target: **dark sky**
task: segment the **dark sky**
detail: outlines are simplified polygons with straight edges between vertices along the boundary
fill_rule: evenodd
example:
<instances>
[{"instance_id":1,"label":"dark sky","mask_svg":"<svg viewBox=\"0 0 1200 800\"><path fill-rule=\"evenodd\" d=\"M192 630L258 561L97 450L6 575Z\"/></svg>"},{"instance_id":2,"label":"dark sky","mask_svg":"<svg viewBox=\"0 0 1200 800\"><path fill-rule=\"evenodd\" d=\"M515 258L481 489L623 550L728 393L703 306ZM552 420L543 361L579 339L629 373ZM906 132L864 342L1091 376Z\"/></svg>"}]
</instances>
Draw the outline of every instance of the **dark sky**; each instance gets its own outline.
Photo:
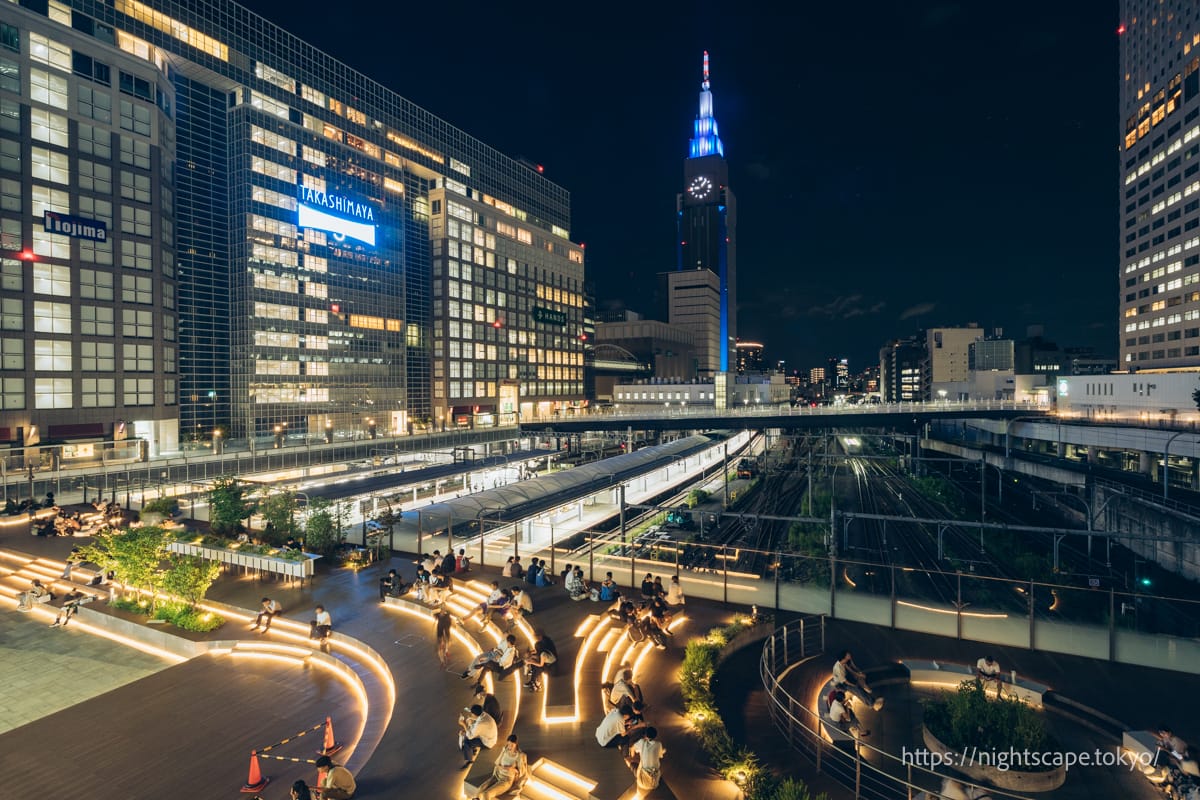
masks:
<instances>
[{"instance_id":1,"label":"dark sky","mask_svg":"<svg viewBox=\"0 0 1200 800\"><path fill-rule=\"evenodd\" d=\"M699 89L702 50L710 51L715 107L738 204L739 334L766 343L768 357L805 370L832 356L849 356L854 372L874 361L883 342L927 326L975 323L1021 337L1027 325L1040 324L1061 345L1088 345L1115 356L1118 240L1117 7L1112 1L1060 0L1033 4L914 2L683 3L672 0L636 3L381 3L369 0L250 0L251 8L502 152L531 159L572 194L572 238L587 244L588 273L602 306L617 299L643 311L657 272L674 268L674 209Z\"/></svg>"}]
</instances>

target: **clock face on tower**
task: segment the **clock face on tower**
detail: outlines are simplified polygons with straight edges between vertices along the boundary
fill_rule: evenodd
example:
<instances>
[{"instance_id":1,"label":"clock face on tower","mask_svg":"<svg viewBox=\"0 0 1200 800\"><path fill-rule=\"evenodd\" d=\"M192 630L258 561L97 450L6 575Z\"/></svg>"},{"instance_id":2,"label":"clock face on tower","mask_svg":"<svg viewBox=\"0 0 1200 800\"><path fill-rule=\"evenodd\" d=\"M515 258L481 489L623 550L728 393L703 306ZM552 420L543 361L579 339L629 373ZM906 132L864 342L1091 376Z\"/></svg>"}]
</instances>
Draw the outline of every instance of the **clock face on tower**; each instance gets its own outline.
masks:
<instances>
[{"instance_id":1,"label":"clock face on tower","mask_svg":"<svg viewBox=\"0 0 1200 800\"><path fill-rule=\"evenodd\" d=\"M687 187L687 194L694 199L701 200L708 198L713 193L713 184L710 178L706 176L697 176L690 181Z\"/></svg>"}]
</instances>

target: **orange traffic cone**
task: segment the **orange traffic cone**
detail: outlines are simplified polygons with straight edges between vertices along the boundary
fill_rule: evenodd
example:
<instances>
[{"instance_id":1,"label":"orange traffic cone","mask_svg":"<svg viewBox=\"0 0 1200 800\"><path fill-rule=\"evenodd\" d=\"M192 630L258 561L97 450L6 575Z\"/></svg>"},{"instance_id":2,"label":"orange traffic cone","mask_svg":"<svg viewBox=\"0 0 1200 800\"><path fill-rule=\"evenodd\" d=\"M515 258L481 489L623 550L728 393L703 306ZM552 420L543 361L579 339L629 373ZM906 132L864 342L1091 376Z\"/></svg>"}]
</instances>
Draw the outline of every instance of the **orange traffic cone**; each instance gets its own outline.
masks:
<instances>
[{"instance_id":1,"label":"orange traffic cone","mask_svg":"<svg viewBox=\"0 0 1200 800\"><path fill-rule=\"evenodd\" d=\"M261 773L258 756L256 751L252 751L250 759L249 774L246 782L242 787L240 791L243 793L256 793L265 787L269 783L269 778L264 777Z\"/></svg>"},{"instance_id":2,"label":"orange traffic cone","mask_svg":"<svg viewBox=\"0 0 1200 800\"><path fill-rule=\"evenodd\" d=\"M325 725L324 740L323 748L317 753L320 755L331 756L342 749L343 745L335 741L331 718L327 716Z\"/></svg>"}]
</instances>

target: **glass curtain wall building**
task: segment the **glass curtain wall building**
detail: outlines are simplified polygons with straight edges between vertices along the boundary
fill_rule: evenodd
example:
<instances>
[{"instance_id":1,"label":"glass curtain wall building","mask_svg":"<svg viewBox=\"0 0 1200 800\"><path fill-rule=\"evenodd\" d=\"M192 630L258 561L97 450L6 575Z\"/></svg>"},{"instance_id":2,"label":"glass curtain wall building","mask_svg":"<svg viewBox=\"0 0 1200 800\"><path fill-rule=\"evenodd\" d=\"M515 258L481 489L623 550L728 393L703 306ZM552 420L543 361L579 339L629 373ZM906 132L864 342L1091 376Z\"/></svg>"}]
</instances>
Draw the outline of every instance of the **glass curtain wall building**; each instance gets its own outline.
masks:
<instances>
[{"instance_id":1,"label":"glass curtain wall building","mask_svg":"<svg viewBox=\"0 0 1200 800\"><path fill-rule=\"evenodd\" d=\"M22 130L21 150L0 163L4 178L42 188L21 191L19 231L5 219L5 287L20 281L21 314L36 319L35 271L61 261L70 280L54 286L71 300L71 368L52 386L32 364L38 346L61 358L66 345L38 345L37 330L20 337L27 359L5 358L0 424L14 440L16 429L55 423L52 408L111 434L126 419L159 450L174 450L182 440L224 436L304 435L316 440L400 433L460 410L574 403L582 399L581 350L575 330L581 317L582 250L569 242L569 196L565 190L234 3L26 0L0 7L4 33L4 123ZM99 279L81 251L93 247L85 237L39 232L46 209L76 220L111 221L114 261ZM84 278L111 282L112 333L82 334ZM100 408L84 404L95 371L82 361L85 344L113 347L113 400ZM54 196L55 179L39 178L58 158L67 162L73 191L94 162L113 170L111 199L98 189ZM103 123L112 163L83 158L98 125L87 89L109 98L113 120ZM513 325L475 337L475 323L501 307ZM33 34L44 38L62 64L34 66ZM34 146L33 133L66 119L66 138ZM81 74L85 57L110 69L110 86ZM450 301L458 302L458 358L450 359ZM462 380L465 363L479 363L495 346L496 354L469 383ZM46 236L62 236L61 257L40 255ZM137 258L149 263L150 296L139 290ZM458 230L451 231L447 193L455 196ZM143 379L152 382L153 410L144 410ZM146 345L139 338L141 312L151 314ZM123 163L125 138L132 142L134 164ZM123 129L126 104L135 129ZM134 313L132 334L123 325L127 313Z\"/></svg>"},{"instance_id":2,"label":"glass curtain wall building","mask_svg":"<svg viewBox=\"0 0 1200 800\"><path fill-rule=\"evenodd\" d=\"M1121 237L1119 320L1121 369L1132 370L1194 368L1200 365L1200 194L1200 43L1200 6L1184 0L1121 0L1119 97L1121 114L1119 178Z\"/></svg>"}]
</instances>

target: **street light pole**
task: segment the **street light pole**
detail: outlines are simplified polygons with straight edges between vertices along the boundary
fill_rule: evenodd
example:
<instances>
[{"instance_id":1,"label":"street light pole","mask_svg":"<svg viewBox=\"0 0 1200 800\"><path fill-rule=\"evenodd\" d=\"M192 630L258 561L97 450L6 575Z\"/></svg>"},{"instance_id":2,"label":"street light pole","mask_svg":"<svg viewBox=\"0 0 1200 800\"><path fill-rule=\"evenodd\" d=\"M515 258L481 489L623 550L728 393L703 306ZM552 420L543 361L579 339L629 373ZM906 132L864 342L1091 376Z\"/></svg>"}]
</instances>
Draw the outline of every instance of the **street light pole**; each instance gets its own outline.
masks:
<instances>
[{"instance_id":1,"label":"street light pole","mask_svg":"<svg viewBox=\"0 0 1200 800\"><path fill-rule=\"evenodd\" d=\"M1184 431L1173 433L1168 439L1163 450L1163 499L1167 500L1169 496L1169 449L1171 444L1176 438L1184 433Z\"/></svg>"}]
</instances>

